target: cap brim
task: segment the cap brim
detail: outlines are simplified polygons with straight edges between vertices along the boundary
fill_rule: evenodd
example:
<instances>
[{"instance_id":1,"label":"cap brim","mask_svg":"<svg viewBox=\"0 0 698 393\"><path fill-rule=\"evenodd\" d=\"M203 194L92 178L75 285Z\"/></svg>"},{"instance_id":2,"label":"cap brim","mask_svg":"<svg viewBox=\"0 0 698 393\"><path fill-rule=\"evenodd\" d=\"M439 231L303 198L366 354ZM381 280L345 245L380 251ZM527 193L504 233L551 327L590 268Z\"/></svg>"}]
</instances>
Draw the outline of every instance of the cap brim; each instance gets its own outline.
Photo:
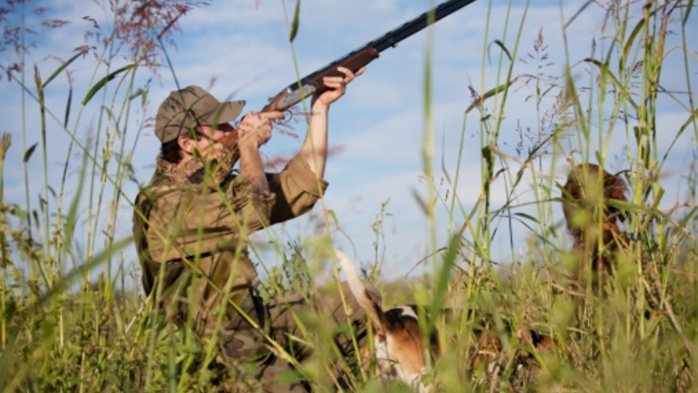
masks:
<instances>
[{"instance_id":1,"label":"cap brim","mask_svg":"<svg viewBox=\"0 0 698 393\"><path fill-rule=\"evenodd\" d=\"M236 119L240 115L247 101L237 101L223 102L219 107L212 115L208 120L209 125L212 124L219 124L228 123Z\"/></svg>"}]
</instances>

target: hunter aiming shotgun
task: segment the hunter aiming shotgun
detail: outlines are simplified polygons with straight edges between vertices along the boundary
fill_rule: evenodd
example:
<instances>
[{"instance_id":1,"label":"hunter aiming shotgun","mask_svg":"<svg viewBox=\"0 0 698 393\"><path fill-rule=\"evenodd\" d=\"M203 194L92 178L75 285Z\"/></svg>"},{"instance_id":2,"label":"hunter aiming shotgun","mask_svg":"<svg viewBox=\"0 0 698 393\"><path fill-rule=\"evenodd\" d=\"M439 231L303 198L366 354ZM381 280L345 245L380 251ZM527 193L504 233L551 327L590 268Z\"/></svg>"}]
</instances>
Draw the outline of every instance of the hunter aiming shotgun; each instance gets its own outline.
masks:
<instances>
[{"instance_id":1,"label":"hunter aiming shotgun","mask_svg":"<svg viewBox=\"0 0 698 393\"><path fill-rule=\"evenodd\" d=\"M341 66L355 72L375 59L379 57L379 53L389 48L393 48L400 42L434 23L471 3L476 0L449 0L379 37L295 82L293 82L271 99L261 112L280 111L286 111L307 97L321 93L326 89L323 83L323 77L344 76L336 69ZM238 159L236 146L238 137L236 132L231 132L219 141L234 153L234 163ZM189 179L198 183L203 177L203 168Z\"/></svg>"}]
</instances>

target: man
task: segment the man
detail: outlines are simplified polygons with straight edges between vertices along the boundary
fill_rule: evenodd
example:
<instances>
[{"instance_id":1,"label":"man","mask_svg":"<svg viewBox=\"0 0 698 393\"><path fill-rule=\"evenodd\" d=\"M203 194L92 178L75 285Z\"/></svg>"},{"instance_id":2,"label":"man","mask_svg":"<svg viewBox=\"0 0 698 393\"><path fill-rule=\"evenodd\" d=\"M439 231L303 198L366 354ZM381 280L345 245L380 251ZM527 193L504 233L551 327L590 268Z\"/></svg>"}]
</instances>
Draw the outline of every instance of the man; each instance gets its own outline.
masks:
<instances>
[{"instance_id":1,"label":"man","mask_svg":"<svg viewBox=\"0 0 698 393\"><path fill-rule=\"evenodd\" d=\"M162 143L153 179L137 196L134 213L134 234L142 268L144 289L165 312L167 320L190 328L207 343L215 342L222 359L252 359L260 363L260 378L269 382L279 370L268 348L289 350L292 337L300 335L296 313L307 304L303 297L264 305L255 290L257 275L247 253L248 236L257 230L298 216L310 210L323 194L328 184L323 179L327 155L328 113L331 105L345 93L346 85L364 71L354 72L339 66L342 77L325 77L327 90L313 97L308 132L299 152L280 173L269 174L264 172L259 150L271 137L272 121L283 117L281 112L247 113L236 128L229 124L241 113L244 102L220 102L199 86L191 86L172 92L159 108L156 119L155 133ZM340 295L310 302L315 310L327 318L329 329L348 323L358 327L357 335L362 336L365 316L347 289L343 302ZM353 346L349 337L338 335L337 343L342 353L351 354ZM236 149L228 149L222 142L229 133L237 133ZM231 174L235 153L239 155L238 175ZM304 347L292 354L301 361L308 355ZM270 390L288 391L290 389L270 382Z\"/></svg>"}]
</instances>

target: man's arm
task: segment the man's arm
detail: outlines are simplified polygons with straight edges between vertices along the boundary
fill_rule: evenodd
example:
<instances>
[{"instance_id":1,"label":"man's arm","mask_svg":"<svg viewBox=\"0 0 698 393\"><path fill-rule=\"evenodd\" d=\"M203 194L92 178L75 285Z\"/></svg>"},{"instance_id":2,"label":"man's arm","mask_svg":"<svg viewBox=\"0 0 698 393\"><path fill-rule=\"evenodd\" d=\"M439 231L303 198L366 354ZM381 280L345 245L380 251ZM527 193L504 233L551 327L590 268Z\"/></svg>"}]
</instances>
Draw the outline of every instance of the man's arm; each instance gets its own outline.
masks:
<instances>
[{"instance_id":1,"label":"man's arm","mask_svg":"<svg viewBox=\"0 0 698 393\"><path fill-rule=\"evenodd\" d=\"M325 77L324 82L328 89L319 95L313 98L311 113L308 132L300 151L299 156L304 159L313 173L320 179L324 177L328 146L328 114L330 105L342 96L346 90L346 85L352 81L356 76L361 75L364 71L364 67L355 73L344 67L338 67L338 70L345 75L341 77Z\"/></svg>"},{"instance_id":2,"label":"man's arm","mask_svg":"<svg viewBox=\"0 0 698 393\"><path fill-rule=\"evenodd\" d=\"M250 112L242 121L237 131L239 136L238 142L238 146L240 154L240 165L239 174L249 182L255 190L265 195L269 194L269 188L259 150L259 148L267 142L271 138L272 120L283 118L282 112L264 112L266 113Z\"/></svg>"}]
</instances>

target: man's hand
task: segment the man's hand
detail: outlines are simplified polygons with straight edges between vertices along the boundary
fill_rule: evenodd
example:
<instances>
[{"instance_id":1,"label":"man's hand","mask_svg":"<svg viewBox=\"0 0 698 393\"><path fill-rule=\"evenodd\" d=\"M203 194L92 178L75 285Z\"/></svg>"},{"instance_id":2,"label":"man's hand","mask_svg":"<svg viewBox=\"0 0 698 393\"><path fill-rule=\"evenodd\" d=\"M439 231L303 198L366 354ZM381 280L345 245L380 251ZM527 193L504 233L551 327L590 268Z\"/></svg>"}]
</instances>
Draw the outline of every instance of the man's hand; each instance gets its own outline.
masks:
<instances>
[{"instance_id":1,"label":"man's hand","mask_svg":"<svg viewBox=\"0 0 698 393\"><path fill-rule=\"evenodd\" d=\"M346 85L350 83L354 79L365 71L365 67L363 67L354 73L347 68L341 66L336 69L345 76L327 77L323 77L323 82L328 89L325 91L314 97L313 104L313 108L319 105L327 107L346 93Z\"/></svg>"},{"instance_id":2,"label":"man's hand","mask_svg":"<svg viewBox=\"0 0 698 393\"><path fill-rule=\"evenodd\" d=\"M281 119L284 117L282 112L275 111L273 112L251 112L244 116L237 129L238 135L238 144L240 148L250 146L255 148L259 148L270 140L272 134L271 133L273 126L271 121Z\"/></svg>"}]
</instances>

